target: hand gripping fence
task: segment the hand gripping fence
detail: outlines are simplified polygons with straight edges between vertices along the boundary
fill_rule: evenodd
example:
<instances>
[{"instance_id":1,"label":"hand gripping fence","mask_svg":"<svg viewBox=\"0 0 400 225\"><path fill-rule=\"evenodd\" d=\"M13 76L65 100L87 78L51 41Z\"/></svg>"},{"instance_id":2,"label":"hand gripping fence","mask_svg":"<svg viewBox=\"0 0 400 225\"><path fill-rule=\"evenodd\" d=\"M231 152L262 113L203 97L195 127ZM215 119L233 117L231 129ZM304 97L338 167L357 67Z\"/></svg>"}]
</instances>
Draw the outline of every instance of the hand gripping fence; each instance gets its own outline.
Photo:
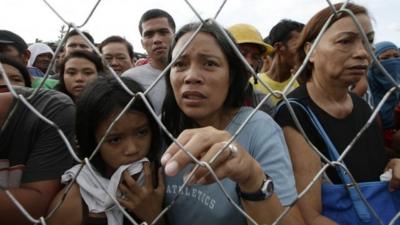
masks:
<instances>
[{"instance_id":1,"label":"hand gripping fence","mask_svg":"<svg viewBox=\"0 0 400 225\"><path fill-rule=\"evenodd\" d=\"M357 192L379 223L383 225L383 223L372 207L368 203L360 190L359 186L344 164L343 160L363 133L373 122L376 116L383 105L390 96L399 90L400 86L384 68L380 63L374 54L371 47L368 43L368 39L356 17L350 10L346 9L347 1L345 2L340 10L336 10L331 2L327 0L327 4L331 7L332 13L330 17L325 23L321 31L312 45L310 50L305 59L288 84L283 91L275 91L267 84L263 82L241 54L232 40L228 38L228 35L216 20L221 11L227 2L227 0L223 1L212 19L203 19L189 0L183 0L193 12L202 24L198 28L191 36L187 42L170 64L166 67L152 84L142 93L132 93L103 57L103 64L110 70L112 75L132 98L128 104L120 112L109 126L106 132L99 142L92 154L89 158L80 159L77 155L63 132L58 125L49 120L36 110L30 103L30 99L35 96L48 78L50 69L46 71L44 78L38 88L27 98L16 93L11 84L1 62L0 65L0 72L2 77L14 98L19 101L27 107L44 122L55 128L67 147L74 160L81 164L81 169L85 164L93 176L98 183L132 224L139 225L119 203L112 194L108 193L106 189L99 180L90 162L98 152L107 135L115 124L129 108L137 97L142 98L145 104L151 113L151 115L157 122L166 135L183 151L190 157L195 165L193 171L185 181L169 205L166 206L157 217L153 220L151 224L156 224L162 217L169 210L179 197L182 190L186 187L188 182L198 168L203 167L207 169L209 174L214 178L221 191L232 205L252 224L259 224L231 199L211 165L221 154L237 137L244 127L256 112L271 96L282 97L298 129L305 138L306 141L311 147L321 158L325 165L318 172L304 190L299 193L296 200L286 207L279 217L272 224L278 224L285 216L297 201L303 197L321 177L329 167L340 167L347 171ZM236 54L259 83L266 88L269 92L260 102L233 135L215 155L211 160L207 162L199 160L174 137L163 124L158 116L152 109L146 96L165 75L174 63L200 31L201 28L204 23L213 23L217 25L229 42L234 48ZM302 126L295 113L287 97L290 88L300 74L304 69L311 55L334 17L342 13L348 14L356 25L361 34L366 47L374 62L385 76L394 86L387 92L374 110L370 118L344 150L337 161L332 161L325 157L311 142L305 133ZM44 215L38 218L33 218L29 213L12 194L5 187L0 187L0 191L4 191L6 194L24 216L31 222L35 224L46 224L46 220L52 216L56 210L60 207L72 185L75 181L81 170L77 174L64 191L63 197L48 215ZM83 23L78 26L69 22L46 0L42 0L48 7L64 24L68 26L68 31L72 28L77 30L80 35L84 38L97 55L101 56L101 54L97 49L83 34L81 30L87 23L95 12L102 0L98 0ZM56 48L55 55L59 53L65 41L65 36ZM393 224L400 219L400 212L392 218L389 224ZM52 58L49 68L53 66L55 62L55 57ZM7 126L8 120L5 120L3 127ZM12 114L16 111L11 109L10 114ZM6 118L12 118L10 115ZM144 222L141 224L148 224Z\"/></svg>"}]
</instances>

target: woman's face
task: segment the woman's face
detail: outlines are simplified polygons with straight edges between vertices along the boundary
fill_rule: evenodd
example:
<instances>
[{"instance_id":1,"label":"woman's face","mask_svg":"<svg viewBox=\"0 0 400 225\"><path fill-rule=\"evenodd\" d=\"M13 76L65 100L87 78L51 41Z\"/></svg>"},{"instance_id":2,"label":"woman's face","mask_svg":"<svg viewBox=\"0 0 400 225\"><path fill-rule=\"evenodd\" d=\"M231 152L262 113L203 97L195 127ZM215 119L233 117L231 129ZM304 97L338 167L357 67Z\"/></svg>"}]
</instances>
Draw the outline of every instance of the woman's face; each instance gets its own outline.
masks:
<instances>
[{"instance_id":1,"label":"woman's face","mask_svg":"<svg viewBox=\"0 0 400 225\"><path fill-rule=\"evenodd\" d=\"M223 104L227 97L230 83L228 62L226 57L212 35L200 32L194 39L188 47L173 65L171 69L170 80L178 106L187 116L193 119L201 125L211 125L213 118L221 116ZM185 34L180 38L172 52L172 58L176 58L178 53L182 48L192 34L191 32Z\"/></svg>"},{"instance_id":2,"label":"woman's face","mask_svg":"<svg viewBox=\"0 0 400 225\"><path fill-rule=\"evenodd\" d=\"M148 155L151 145L152 133L148 118L144 113L137 111L128 111L121 117L113 127L105 139L99 150L102 158L106 165L107 171L107 175L111 175L119 166L132 163L141 159ZM100 123L95 133L96 142L98 143L104 135L109 126L117 116L117 112L114 112L104 121Z\"/></svg>"},{"instance_id":3,"label":"woman's face","mask_svg":"<svg viewBox=\"0 0 400 225\"><path fill-rule=\"evenodd\" d=\"M88 60L84 58L71 58L65 63L64 76L64 81L66 89L76 100L82 91L89 81L95 79L97 76L97 70L95 64Z\"/></svg>"},{"instance_id":4,"label":"woman's face","mask_svg":"<svg viewBox=\"0 0 400 225\"><path fill-rule=\"evenodd\" d=\"M25 81L22 74L21 73L18 69L8 64L2 64L5 71L12 85L17 86L25 86ZM3 79L1 75L0 76L0 85L5 85L5 81Z\"/></svg>"},{"instance_id":5,"label":"woman's face","mask_svg":"<svg viewBox=\"0 0 400 225\"><path fill-rule=\"evenodd\" d=\"M367 50L363 44L362 36L350 16L343 17L331 25L321 39L310 59L310 62L313 63L312 79L322 80L331 85L337 85L345 87L354 84L367 74L368 66L371 61L371 58ZM366 34L369 40L369 44L373 43L374 33L370 19L366 14L359 14L355 16L360 23L363 30Z\"/></svg>"}]
</instances>

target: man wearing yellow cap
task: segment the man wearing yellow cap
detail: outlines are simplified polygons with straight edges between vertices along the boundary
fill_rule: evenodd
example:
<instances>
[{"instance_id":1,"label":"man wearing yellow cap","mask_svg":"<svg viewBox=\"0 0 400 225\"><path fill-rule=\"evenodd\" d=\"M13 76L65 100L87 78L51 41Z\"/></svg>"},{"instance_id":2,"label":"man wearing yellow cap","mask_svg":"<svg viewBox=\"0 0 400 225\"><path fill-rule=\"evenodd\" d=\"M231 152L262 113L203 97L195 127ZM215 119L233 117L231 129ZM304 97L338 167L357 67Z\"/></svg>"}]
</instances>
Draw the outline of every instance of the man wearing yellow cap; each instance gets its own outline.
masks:
<instances>
[{"instance_id":1,"label":"man wearing yellow cap","mask_svg":"<svg viewBox=\"0 0 400 225\"><path fill-rule=\"evenodd\" d=\"M268 44L264 43L262 37L260 33L254 26L247 24L236 24L228 28L229 32L232 34L235 39L237 44L239 45L239 49L242 54L255 71L255 72L259 72L262 66L262 58L263 54L271 54L273 51L273 47Z\"/></svg>"},{"instance_id":2,"label":"man wearing yellow cap","mask_svg":"<svg viewBox=\"0 0 400 225\"><path fill-rule=\"evenodd\" d=\"M267 84L274 90L282 91L286 87L290 80L291 76L291 71L294 67L295 57L294 53L295 41L304 26L303 24L289 20L283 20L276 24L272 29L268 38L265 39L270 39L272 46L264 41L260 33L253 26L245 24L237 24L229 28L228 29L235 38L241 52L246 59L256 72L261 72L257 77L263 82L259 82L252 76L249 81L253 84L254 89L259 91L265 94L269 93L266 87L261 83ZM272 60L271 65L268 71L260 71L262 64L262 60L263 54L271 56ZM274 106L282 99L272 95L271 100ZM299 83L295 82L290 89L293 89L297 87Z\"/></svg>"}]
</instances>

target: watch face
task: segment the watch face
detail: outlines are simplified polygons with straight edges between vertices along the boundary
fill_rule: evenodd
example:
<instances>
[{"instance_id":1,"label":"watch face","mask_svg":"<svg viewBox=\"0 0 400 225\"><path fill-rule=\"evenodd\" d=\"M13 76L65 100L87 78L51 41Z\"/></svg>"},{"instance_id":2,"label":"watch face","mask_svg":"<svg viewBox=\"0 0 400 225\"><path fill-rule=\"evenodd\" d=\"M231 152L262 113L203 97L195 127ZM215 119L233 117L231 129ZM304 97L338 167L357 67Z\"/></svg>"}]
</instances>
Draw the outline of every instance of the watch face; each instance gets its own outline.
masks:
<instances>
[{"instance_id":1,"label":"watch face","mask_svg":"<svg viewBox=\"0 0 400 225\"><path fill-rule=\"evenodd\" d=\"M269 181L270 181L268 186L267 184L267 189L268 193L271 193L272 194L274 190L274 188L273 183L270 179Z\"/></svg>"},{"instance_id":2,"label":"watch face","mask_svg":"<svg viewBox=\"0 0 400 225\"><path fill-rule=\"evenodd\" d=\"M265 192L266 197L267 196L273 195L272 194L274 190L273 184L272 180L268 179L264 182L264 184L261 190L264 194Z\"/></svg>"}]
</instances>

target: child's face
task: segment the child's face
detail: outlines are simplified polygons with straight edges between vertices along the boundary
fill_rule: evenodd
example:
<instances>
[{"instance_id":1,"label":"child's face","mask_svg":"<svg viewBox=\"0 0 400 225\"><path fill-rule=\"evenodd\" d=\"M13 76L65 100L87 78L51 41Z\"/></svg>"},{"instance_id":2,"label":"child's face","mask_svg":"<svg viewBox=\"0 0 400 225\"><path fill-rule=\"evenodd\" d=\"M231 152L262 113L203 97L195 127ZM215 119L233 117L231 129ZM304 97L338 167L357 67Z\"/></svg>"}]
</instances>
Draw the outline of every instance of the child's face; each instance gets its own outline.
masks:
<instances>
[{"instance_id":1,"label":"child's face","mask_svg":"<svg viewBox=\"0 0 400 225\"><path fill-rule=\"evenodd\" d=\"M148 119L144 113L137 111L128 111L117 122L106 137L100 148L100 154L107 167L106 175L111 175L119 166L137 161L147 156L150 149L152 134ZM95 134L97 144L100 141L109 126L113 121L117 115L117 112L110 115L105 121L101 122Z\"/></svg>"}]
</instances>

